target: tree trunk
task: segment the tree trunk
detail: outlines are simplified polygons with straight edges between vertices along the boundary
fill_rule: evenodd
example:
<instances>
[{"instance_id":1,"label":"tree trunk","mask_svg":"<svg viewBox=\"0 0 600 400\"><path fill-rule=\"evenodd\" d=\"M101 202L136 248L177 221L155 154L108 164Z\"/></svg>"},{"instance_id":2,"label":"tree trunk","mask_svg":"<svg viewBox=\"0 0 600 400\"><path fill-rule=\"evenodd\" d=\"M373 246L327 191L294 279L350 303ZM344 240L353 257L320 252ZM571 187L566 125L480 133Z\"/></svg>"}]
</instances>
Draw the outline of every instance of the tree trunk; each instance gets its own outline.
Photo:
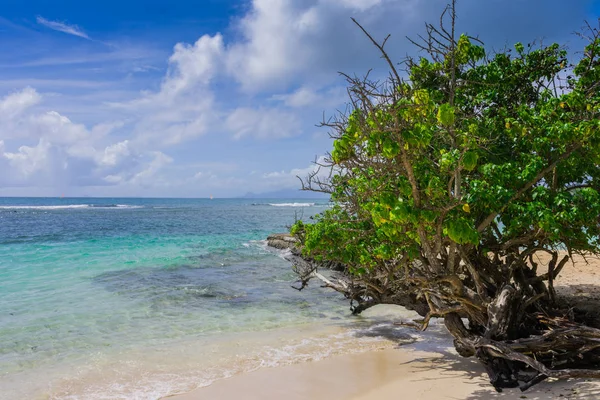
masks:
<instances>
[{"instance_id":1,"label":"tree trunk","mask_svg":"<svg viewBox=\"0 0 600 400\"><path fill-rule=\"evenodd\" d=\"M445 326L454 338L455 349L461 356L470 357L475 356L484 366L489 376L490 382L498 392L506 388L518 387L523 391L550 377L562 379L581 377L600 377L600 330L577 323L563 317L565 311L547 309L545 313L538 313L527 309L531 303L521 291L510 285L505 285L488 306L488 323L483 331L467 328L458 312L445 315L444 320ZM545 297L546 301L550 301L549 297Z\"/></svg>"}]
</instances>

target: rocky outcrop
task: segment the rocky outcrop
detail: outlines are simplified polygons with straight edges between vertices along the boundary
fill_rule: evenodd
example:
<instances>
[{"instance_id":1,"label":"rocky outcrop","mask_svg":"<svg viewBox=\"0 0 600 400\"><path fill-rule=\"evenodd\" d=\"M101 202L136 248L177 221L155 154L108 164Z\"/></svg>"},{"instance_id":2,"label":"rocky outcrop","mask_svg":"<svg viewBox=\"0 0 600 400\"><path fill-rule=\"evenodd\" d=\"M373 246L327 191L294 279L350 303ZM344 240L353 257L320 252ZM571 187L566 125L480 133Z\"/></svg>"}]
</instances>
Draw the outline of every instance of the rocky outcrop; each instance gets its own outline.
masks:
<instances>
[{"instance_id":1,"label":"rocky outcrop","mask_svg":"<svg viewBox=\"0 0 600 400\"><path fill-rule=\"evenodd\" d=\"M268 246L278 249L282 250L289 249L294 253L300 253L298 246L298 240L294 237L288 233L280 233L276 234L272 234L267 237L267 242Z\"/></svg>"}]
</instances>

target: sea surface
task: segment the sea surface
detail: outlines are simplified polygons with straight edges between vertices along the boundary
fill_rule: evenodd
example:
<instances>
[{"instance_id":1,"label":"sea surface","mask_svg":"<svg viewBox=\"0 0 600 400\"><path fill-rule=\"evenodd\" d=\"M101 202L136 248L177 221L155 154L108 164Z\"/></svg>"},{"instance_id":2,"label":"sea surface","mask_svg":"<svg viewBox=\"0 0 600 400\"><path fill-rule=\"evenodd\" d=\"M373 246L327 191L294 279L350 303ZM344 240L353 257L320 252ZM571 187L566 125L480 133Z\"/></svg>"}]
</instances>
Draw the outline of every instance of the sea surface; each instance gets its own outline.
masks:
<instances>
[{"instance_id":1,"label":"sea surface","mask_svg":"<svg viewBox=\"0 0 600 400\"><path fill-rule=\"evenodd\" d=\"M0 399L153 399L202 387L220 379L257 369L315 360L333 355L381 348L412 337L390 326L385 316L350 317L348 300L315 284L301 292L290 288L296 277L282 252L267 248L264 239L271 233L286 231L297 218L306 220L330 206L326 202L307 200L238 199L39 198L0 198Z\"/></svg>"}]
</instances>

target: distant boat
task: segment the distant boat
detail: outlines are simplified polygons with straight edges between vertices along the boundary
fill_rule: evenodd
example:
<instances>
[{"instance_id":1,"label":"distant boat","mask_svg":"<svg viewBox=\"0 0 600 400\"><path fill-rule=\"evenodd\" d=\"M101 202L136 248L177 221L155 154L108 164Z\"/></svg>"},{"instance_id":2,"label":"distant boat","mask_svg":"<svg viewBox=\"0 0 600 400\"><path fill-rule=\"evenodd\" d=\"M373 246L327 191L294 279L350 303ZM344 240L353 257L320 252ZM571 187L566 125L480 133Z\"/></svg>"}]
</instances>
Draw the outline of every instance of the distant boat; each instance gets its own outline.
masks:
<instances>
[{"instance_id":1,"label":"distant boat","mask_svg":"<svg viewBox=\"0 0 600 400\"><path fill-rule=\"evenodd\" d=\"M213 199L213 195L211 193L210 198L211 201Z\"/></svg>"}]
</instances>

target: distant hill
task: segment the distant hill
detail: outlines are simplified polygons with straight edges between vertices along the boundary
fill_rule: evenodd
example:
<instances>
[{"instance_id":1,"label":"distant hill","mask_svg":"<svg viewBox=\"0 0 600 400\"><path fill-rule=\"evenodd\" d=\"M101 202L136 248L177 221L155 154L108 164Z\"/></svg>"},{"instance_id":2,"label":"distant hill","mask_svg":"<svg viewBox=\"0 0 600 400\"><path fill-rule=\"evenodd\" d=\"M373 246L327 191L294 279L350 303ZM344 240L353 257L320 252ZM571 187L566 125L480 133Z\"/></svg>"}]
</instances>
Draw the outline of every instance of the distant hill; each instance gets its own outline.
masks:
<instances>
[{"instance_id":1,"label":"distant hill","mask_svg":"<svg viewBox=\"0 0 600 400\"><path fill-rule=\"evenodd\" d=\"M330 196L326 194L307 191L302 191L298 189L281 189L283 190L271 191L272 192L255 193L249 192L242 196L244 198L256 199L261 198L270 198L293 199L317 199L328 200Z\"/></svg>"}]
</instances>

